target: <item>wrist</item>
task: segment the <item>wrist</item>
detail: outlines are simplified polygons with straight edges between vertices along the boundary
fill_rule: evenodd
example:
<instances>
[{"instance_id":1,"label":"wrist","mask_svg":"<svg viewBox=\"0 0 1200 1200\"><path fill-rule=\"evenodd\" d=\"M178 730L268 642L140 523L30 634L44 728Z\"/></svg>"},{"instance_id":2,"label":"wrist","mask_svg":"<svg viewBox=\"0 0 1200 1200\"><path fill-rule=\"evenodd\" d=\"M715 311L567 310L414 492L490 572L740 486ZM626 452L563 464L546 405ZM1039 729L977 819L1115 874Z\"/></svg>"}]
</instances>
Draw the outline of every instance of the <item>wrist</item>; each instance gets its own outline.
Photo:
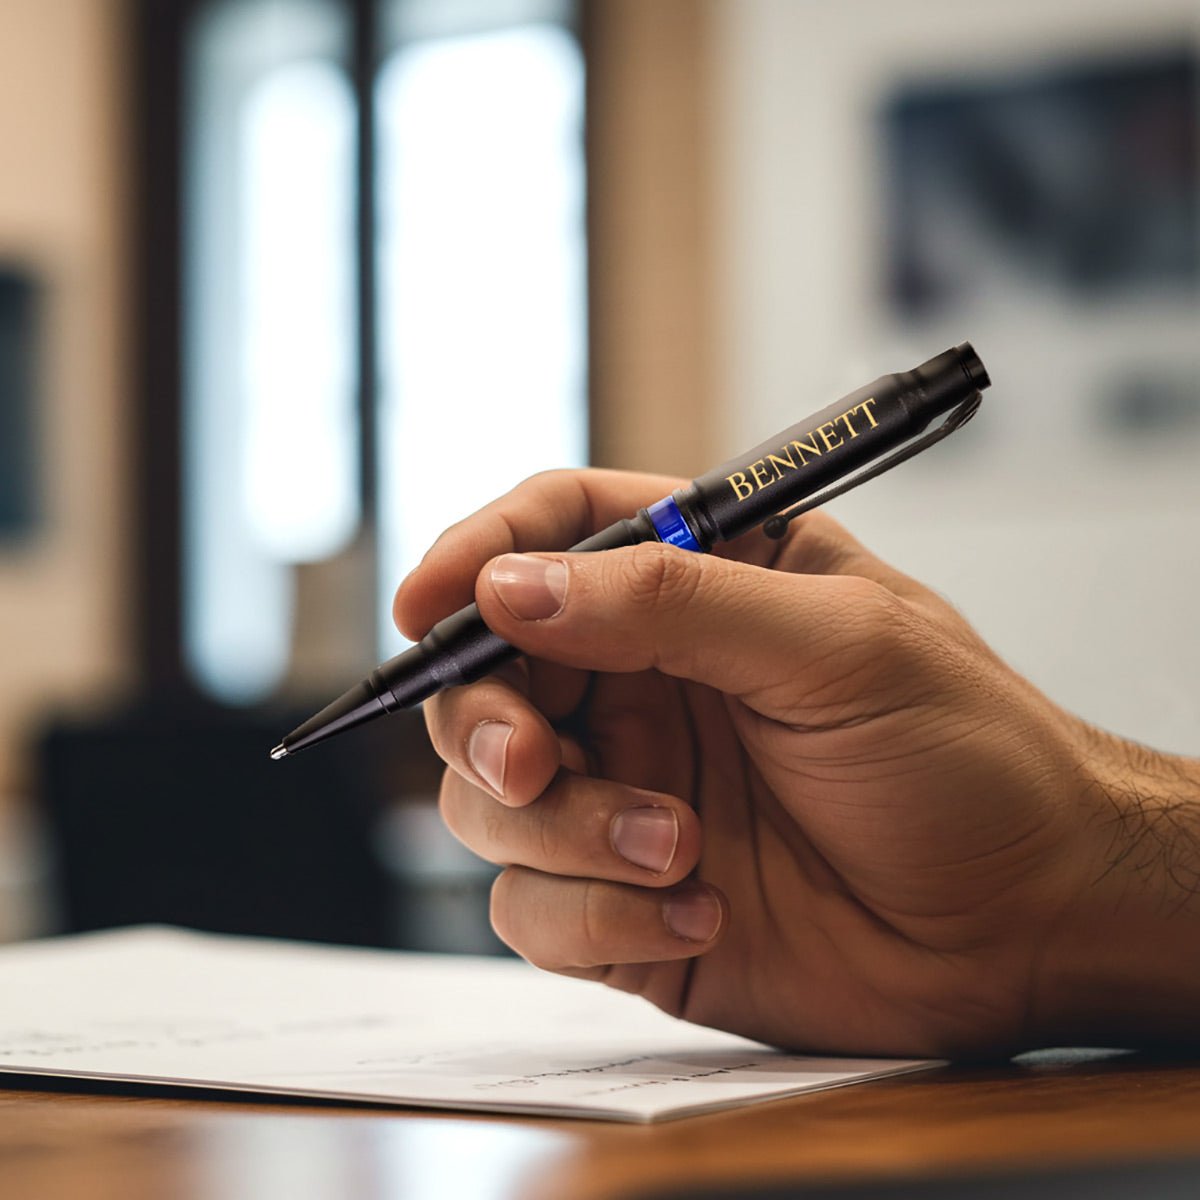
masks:
<instances>
[{"instance_id":1,"label":"wrist","mask_svg":"<svg viewBox=\"0 0 1200 1200\"><path fill-rule=\"evenodd\" d=\"M1075 1044L1137 1046L1200 1041L1200 761L1160 753L1080 725L1076 836L1066 865L1068 901L1042 951L1030 1024L1039 1045Z\"/></svg>"}]
</instances>

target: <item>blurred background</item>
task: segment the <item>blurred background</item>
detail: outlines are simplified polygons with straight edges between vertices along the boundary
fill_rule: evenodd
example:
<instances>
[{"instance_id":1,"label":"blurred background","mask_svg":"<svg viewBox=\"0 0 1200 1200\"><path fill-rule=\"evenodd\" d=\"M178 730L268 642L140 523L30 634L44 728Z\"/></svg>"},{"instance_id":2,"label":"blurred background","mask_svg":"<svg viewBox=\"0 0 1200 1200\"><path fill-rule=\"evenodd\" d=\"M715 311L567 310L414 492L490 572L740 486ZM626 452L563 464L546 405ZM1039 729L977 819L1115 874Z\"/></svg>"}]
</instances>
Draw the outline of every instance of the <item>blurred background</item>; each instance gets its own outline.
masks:
<instances>
[{"instance_id":1,"label":"blurred background","mask_svg":"<svg viewBox=\"0 0 1200 1200\"><path fill-rule=\"evenodd\" d=\"M950 596L1000 652L1057 700L1104 726L1167 750L1199 750L1200 580L1200 15L1193 1L715 0L1 0L0 46L0 939L142 921L414 948L497 950L485 920L490 872L441 832L433 805L439 774L418 715L385 721L280 767L265 757L278 735L404 644L389 623L393 587L443 527L536 470L589 463L694 475L866 381L972 339L996 385L969 432L833 507L866 543Z\"/></svg>"}]
</instances>

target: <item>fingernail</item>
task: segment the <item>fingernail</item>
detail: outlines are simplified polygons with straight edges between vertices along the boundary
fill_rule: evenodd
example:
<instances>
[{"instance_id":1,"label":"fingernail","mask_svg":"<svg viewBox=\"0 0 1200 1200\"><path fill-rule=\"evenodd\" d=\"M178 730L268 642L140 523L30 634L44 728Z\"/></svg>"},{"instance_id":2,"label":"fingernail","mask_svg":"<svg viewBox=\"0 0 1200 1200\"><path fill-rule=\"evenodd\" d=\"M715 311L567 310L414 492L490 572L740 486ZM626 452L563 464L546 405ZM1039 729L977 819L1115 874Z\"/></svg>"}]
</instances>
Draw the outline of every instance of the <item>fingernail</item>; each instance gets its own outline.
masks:
<instances>
[{"instance_id":1,"label":"fingernail","mask_svg":"<svg viewBox=\"0 0 1200 1200\"><path fill-rule=\"evenodd\" d=\"M715 936L721 924L721 906L715 896L705 888L694 888L674 895L665 901L663 908L664 920L669 930L678 937L697 942L707 942Z\"/></svg>"},{"instance_id":2,"label":"fingernail","mask_svg":"<svg viewBox=\"0 0 1200 1200\"><path fill-rule=\"evenodd\" d=\"M498 795L503 796L507 748L514 727L505 721L485 721L477 726L470 736L467 747L468 760L475 771Z\"/></svg>"},{"instance_id":3,"label":"fingernail","mask_svg":"<svg viewBox=\"0 0 1200 1200\"><path fill-rule=\"evenodd\" d=\"M666 871L673 860L679 835L678 819L672 809L660 807L643 807L624 810L614 817L610 829L611 842L617 853L632 864L660 874Z\"/></svg>"},{"instance_id":4,"label":"fingernail","mask_svg":"<svg viewBox=\"0 0 1200 1200\"><path fill-rule=\"evenodd\" d=\"M496 561L491 570L491 578L500 599L513 616L523 620L540 620L555 616L562 608L565 600L567 577L566 567L561 561L516 554L505 554Z\"/></svg>"}]
</instances>

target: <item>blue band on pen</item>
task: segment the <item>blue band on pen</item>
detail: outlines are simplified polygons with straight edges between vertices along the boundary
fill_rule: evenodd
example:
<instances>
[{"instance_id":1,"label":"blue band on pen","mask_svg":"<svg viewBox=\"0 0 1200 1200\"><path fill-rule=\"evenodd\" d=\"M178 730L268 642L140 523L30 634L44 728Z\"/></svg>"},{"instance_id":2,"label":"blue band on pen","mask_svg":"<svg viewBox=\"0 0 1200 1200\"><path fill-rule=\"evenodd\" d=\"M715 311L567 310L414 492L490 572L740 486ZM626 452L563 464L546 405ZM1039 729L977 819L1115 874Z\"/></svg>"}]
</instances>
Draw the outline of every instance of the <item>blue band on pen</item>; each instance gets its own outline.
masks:
<instances>
[{"instance_id":1,"label":"blue band on pen","mask_svg":"<svg viewBox=\"0 0 1200 1200\"><path fill-rule=\"evenodd\" d=\"M662 542L691 551L700 552L701 547L679 510L673 498L668 496L652 505L646 510Z\"/></svg>"}]
</instances>

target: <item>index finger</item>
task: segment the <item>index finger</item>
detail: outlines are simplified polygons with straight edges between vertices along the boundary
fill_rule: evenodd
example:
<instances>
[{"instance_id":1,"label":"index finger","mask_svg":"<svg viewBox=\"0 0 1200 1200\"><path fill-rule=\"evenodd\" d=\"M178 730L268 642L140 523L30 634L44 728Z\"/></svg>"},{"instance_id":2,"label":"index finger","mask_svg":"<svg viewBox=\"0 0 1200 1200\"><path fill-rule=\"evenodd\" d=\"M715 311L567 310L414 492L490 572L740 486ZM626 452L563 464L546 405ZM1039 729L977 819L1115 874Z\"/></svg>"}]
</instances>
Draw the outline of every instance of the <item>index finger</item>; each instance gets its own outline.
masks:
<instances>
[{"instance_id":1,"label":"index finger","mask_svg":"<svg viewBox=\"0 0 1200 1200\"><path fill-rule=\"evenodd\" d=\"M688 482L679 478L592 468L580 470L555 470L533 476L477 512L447 529L396 591L392 613L399 631L416 641L439 620L474 601L475 580L482 566L492 558L507 552L564 550L622 518L628 517Z\"/></svg>"}]
</instances>

